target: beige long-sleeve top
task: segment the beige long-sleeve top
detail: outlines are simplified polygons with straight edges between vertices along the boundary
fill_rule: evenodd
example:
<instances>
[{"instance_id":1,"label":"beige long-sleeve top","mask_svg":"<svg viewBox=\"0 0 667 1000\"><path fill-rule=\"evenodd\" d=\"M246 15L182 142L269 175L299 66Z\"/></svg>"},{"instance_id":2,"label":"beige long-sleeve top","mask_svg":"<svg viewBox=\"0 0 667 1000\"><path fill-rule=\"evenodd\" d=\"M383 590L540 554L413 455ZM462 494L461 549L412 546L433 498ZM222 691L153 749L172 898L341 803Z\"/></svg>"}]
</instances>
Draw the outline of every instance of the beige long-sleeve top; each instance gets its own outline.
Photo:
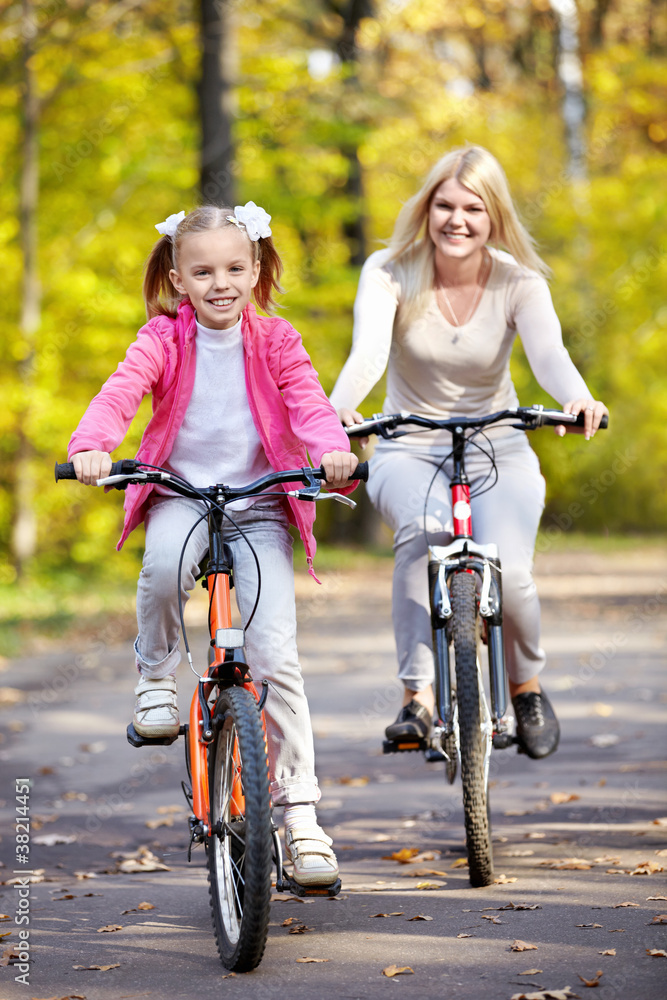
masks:
<instances>
[{"instance_id":1,"label":"beige long-sleeve top","mask_svg":"<svg viewBox=\"0 0 667 1000\"><path fill-rule=\"evenodd\" d=\"M334 407L356 409L387 369L387 387L383 411L389 413L404 410L439 419L488 414L519 404L510 373L509 362L514 339L519 334L532 370L543 389L561 404L575 398L592 397L563 344L561 328L546 281L536 273L520 266L510 254L489 248L493 266L474 314L466 324L457 327L446 321L432 292L425 310L414 319L401 316L401 285L384 249L371 255L363 267L354 308L354 332L351 352L330 397ZM427 432L411 439L422 445L446 444L448 436L440 432Z\"/></svg>"}]
</instances>

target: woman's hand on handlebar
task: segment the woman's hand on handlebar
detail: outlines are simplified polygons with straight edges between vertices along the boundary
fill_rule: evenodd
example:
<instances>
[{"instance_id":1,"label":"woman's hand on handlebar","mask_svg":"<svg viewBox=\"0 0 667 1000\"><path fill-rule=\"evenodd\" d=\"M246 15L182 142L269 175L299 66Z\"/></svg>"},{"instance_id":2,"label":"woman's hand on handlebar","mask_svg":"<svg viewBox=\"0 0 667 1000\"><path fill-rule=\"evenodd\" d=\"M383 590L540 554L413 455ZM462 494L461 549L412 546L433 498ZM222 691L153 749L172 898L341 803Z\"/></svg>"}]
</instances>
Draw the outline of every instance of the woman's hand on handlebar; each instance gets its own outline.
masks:
<instances>
[{"instance_id":1,"label":"woman's hand on handlebar","mask_svg":"<svg viewBox=\"0 0 667 1000\"><path fill-rule=\"evenodd\" d=\"M97 480L105 477L110 474L112 465L112 460L109 454L101 451L89 451L76 454L71 459L78 480L87 485L95 485Z\"/></svg>"},{"instance_id":2,"label":"woman's hand on handlebar","mask_svg":"<svg viewBox=\"0 0 667 1000\"><path fill-rule=\"evenodd\" d=\"M358 460L357 456L350 452L333 451L323 455L321 459L321 465L327 476L326 482L327 486L337 489L348 486L350 477L354 472L358 464Z\"/></svg>"},{"instance_id":3,"label":"woman's hand on handlebar","mask_svg":"<svg viewBox=\"0 0 667 1000\"><path fill-rule=\"evenodd\" d=\"M346 427L351 427L356 423L363 423L365 418L359 412L345 408L342 408L337 411L341 423ZM363 450L368 443L369 439L368 437L361 437L356 439Z\"/></svg>"},{"instance_id":4,"label":"woman's hand on handlebar","mask_svg":"<svg viewBox=\"0 0 667 1000\"><path fill-rule=\"evenodd\" d=\"M598 429L603 416L609 414L608 409L602 402L587 398L580 398L563 404L563 411L577 415L584 411L584 427L582 428L560 425L555 428L557 434L562 437L566 432L583 433L586 440L590 440Z\"/></svg>"}]
</instances>

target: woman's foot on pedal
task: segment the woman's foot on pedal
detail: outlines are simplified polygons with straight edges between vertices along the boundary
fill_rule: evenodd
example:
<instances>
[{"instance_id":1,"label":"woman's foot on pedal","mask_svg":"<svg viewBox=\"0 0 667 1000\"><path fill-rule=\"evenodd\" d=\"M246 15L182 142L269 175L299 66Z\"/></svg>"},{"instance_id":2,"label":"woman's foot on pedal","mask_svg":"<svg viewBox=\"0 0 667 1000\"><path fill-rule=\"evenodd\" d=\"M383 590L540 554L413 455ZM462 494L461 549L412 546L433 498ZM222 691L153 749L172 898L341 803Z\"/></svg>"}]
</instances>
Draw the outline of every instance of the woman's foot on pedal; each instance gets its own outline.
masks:
<instances>
[{"instance_id":1,"label":"woman's foot on pedal","mask_svg":"<svg viewBox=\"0 0 667 1000\"><path fill-rule=\"evenodd\" d=\"M539 759L554 753L558 746L560 733L559 724L551 703L544 692L529 691L513 696L512 701L516 715L517 729L516 735L520 750L533 759Z\"/></svg>"},{"instance_id":2,"label":"woman's foot on pedal","mask_svg":"<svg viewBox=\"0 0 667 1000\"><path fill-rule=\"evenodd\" d=\"M339 871L336 857L332 849L332 841L317 823L310 825L287 827L285 833L286 855L293 865L293 877L296 882L304 887L333 885L339 877Z\"/></svg>"},{"instance_id":3,"label":"woman's foot on pedal","mask_svg":"<svg viewBox=\"0 0 667 1000\"><path fill-rule=\"evenodd\" d=\"M133 725L138 734L145 737L166 737L178 735L180 724L178 712L176 679L171 675L160 679L142 679L135 689L136 700L133 718Z\"/></svg>"},{"instance_id":4,"label":"woman's foot on pedal","mask_svg":"<svg viewBox=\"0 0 667 1000\"><path fill-rule=\"evenodd\" d=\"M385 729L385 734L388 740L397 740L407 738L425 739L429 734L432 724L432 716L428 709L413 698L407 705L402 708L395 721Z\"/></svg>"}]
</instances>

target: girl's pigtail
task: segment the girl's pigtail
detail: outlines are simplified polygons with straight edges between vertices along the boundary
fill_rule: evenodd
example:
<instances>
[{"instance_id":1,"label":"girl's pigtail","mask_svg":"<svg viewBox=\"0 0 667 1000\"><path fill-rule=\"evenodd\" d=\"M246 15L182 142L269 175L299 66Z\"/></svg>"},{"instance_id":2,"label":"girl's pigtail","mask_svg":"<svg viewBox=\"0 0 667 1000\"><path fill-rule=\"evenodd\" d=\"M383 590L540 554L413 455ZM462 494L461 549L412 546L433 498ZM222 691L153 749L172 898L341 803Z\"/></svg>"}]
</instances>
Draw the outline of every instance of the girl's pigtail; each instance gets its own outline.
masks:
<instances>
[{"instance_id":1,"label":"girl's pigtail","mask_svg":"<svg viewBox=\"0 0 667 1000\"><path fill-rule=\"evenodd\" d=\"M169 277L169 273L173 266L173 244L171 236L163 235L155 244L146 263L144 275L143 292L147 316L149 320L158 315L165 315L175 318L178 306L182 298L174 287Z\"/></svg>"},{"instance_id":2,"label":"girl's pigtail","mask_svg":"<svg viewBox=\"0 0 667 1000\"><path fill-rule=\"evenodd\" d=\"M260 264L260 275L254 290L254 298L259 308L269 315L273 314L278 305L274 298L274 293L280 294L284 291L280 284L280 279L283 269L283 265L271 237L265 237L258 240L258 257Z\"/></svg>"}]
</instances>

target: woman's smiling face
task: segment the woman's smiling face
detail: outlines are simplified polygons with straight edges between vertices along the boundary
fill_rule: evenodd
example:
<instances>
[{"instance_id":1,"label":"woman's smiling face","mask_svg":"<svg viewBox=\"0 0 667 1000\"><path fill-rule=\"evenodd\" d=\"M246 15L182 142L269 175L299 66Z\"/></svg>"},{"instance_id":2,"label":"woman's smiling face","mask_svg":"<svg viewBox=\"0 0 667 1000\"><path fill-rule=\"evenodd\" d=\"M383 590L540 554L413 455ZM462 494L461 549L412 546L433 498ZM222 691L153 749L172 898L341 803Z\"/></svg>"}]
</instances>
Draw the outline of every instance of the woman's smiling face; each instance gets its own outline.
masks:
<instances>
[{"instance_id":1,"label":"woman's smiling face","mask_svg":"<svg viewBox=\"0 0 667 1000\"><path fill-rule=\"evenodd\" d=\"M170 278L177 291L189 297L196 312L198 323L208 328L221 330L229 329L235 325L248 302L259 277L260 265L254 258L249 238L234 225L224 228L189 234L182 240L179 251L178 270L170 270Z\"/></svg>"},{"instance_id":2,"label":"woman's smiling face","mask_svg":"<svg viewBox=\"0 0 667 1000\"><path fill-rule=\"evenodd\" d=\"M428 231L437 251L448 258L462 260L468 259L481 251L489 239L491 232L491 222L484 201L470 190L462 185L454 178L450 178L440 184L433 194L429 207L428 220Z\"/></svg>"}]
</instances>

